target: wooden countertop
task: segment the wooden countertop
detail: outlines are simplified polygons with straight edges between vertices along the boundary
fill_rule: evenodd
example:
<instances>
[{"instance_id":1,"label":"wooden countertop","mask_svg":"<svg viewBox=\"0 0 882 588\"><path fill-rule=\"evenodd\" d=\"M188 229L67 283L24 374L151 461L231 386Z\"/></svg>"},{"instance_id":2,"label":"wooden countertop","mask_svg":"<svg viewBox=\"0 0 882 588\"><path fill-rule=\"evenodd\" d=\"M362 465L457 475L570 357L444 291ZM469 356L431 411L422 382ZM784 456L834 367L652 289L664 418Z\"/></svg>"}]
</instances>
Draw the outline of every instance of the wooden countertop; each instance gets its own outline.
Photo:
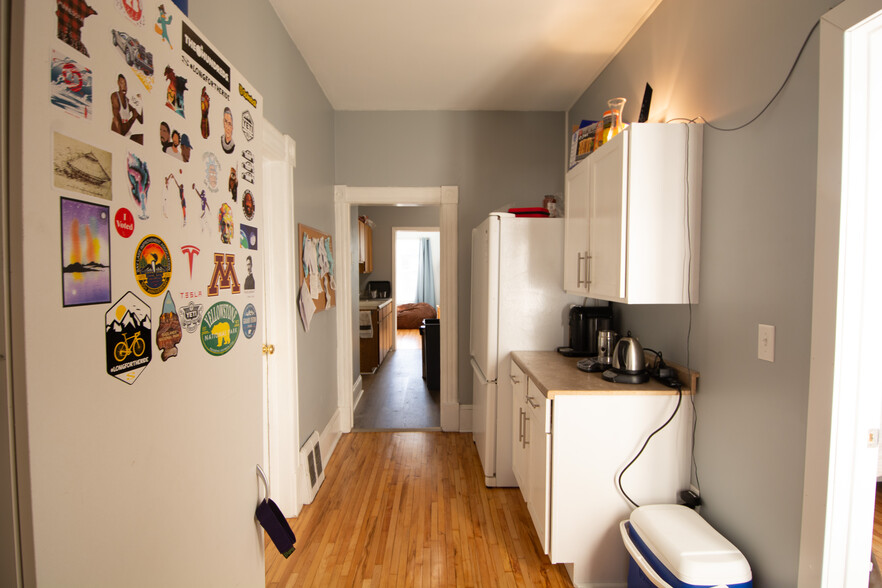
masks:
<instances>
[{"instance_id":1,"label":"wooden countertop","mask_svg":"<svg viewBox=\"0 0 882 588\"><path fill-rule=\"evenodd\" d=\"M392 298L386 298L382 299L365 299L359 301L359 310L370 310L383 308L383 307L392 302Z\"/></svg>"},{"instance_id":2,"label":"wooden countertop","mask_svg":"<svg viewBox=\"0 0 882 588\"><path fill-rule=\"evenodd\" d=\"M576 395L672 395L677 394L677 389L667 387L653 379L642 385L618 384L603 380L600 373L589 373L579 370L575 365L581 358L566 357L554 351L515 351L511 353L512 359L536 385L549 400L557 396ZM671 362L665 362L676 370L680 381L684 383L682 390L684 394L690 394L697 389L698 372L692 370L691 377L686 378L686 369Z\"/></svg>"}]
</instances>

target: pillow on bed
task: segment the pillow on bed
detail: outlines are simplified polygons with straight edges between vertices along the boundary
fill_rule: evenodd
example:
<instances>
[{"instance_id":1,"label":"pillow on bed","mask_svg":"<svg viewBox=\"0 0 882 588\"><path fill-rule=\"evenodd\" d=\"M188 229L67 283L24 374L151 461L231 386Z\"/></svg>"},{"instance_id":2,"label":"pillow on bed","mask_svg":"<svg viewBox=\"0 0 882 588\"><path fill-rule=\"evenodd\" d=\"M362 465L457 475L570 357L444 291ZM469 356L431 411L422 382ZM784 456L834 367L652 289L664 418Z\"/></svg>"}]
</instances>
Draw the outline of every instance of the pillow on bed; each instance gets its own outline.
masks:
<instances>
[{"instance_id":1,"label":"pillow on bed","mask_svg":"<svg viewBox=\"0 0 882 588\"><path fill-rule=\"evenodd\" d=\"M398 329L416 329L420 327L424 319L436 318L436 312L434 307L427 303L410 303L397 305L397 317Z\"/></svg>"}]
</instances>

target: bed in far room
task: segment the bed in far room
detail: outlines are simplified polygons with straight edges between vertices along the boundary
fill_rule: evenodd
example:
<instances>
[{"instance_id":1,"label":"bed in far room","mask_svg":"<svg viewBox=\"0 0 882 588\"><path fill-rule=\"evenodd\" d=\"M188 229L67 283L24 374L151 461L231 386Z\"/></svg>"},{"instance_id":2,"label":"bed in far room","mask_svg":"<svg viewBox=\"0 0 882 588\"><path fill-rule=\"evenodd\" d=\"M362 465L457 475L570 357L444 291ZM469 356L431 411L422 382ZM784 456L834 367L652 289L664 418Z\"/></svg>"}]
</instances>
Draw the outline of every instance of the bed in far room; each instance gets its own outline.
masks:
<instances>
[{"instance_id":1,"label":"bed in far room","mask_svg":"<svg viewBox=\"0 0 882 588\"><path fill-rule=\"evenodd\" d=\"M409 303L397 305L397 328L400 330L417 329L421 326L424 319L432 319L436 318L436 312L434 307L427 303Z\"/></svg>"}]
</instances>

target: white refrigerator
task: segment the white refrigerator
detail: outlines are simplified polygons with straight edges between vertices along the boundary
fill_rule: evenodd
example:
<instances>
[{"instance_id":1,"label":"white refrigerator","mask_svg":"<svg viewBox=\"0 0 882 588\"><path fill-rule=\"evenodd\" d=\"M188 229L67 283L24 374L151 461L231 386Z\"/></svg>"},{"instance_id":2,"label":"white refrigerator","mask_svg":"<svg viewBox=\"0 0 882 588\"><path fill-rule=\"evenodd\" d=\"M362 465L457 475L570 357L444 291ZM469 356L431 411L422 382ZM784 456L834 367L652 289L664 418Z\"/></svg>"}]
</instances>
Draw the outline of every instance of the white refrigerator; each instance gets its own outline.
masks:
<instances>
[{"instance_id":1,"label":"white refrigerator","mask_svg":"<svg viewBox=\"0 0 882 588\"><path fill-rule=\"evenodd\" d=\"M563 258L564 220L559 218L518 218L508 213L493 213L472 231L470 334L470 352L473 375L473 435L484 471L486 485L490 487L516 487L512 466L512 387L509 375L510 352L522 350L552 350L567 343L569 308L584 299L563 292Z\"/></svg>"}]
</instances>

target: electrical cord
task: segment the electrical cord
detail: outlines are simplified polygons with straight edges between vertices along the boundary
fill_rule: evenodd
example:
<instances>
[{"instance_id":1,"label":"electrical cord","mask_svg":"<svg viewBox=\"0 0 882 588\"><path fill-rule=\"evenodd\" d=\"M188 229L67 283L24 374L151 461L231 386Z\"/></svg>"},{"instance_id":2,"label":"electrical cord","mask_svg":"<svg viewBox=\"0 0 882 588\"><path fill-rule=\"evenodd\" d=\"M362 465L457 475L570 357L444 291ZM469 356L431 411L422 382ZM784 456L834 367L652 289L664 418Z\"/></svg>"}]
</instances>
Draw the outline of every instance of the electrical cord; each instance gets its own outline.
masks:
<instances>
[{"instance_id":1,"label":"electrical cord","mask_svg":"<svg viewBox=\"0 0 882 588\"><path fill-rule=\"evenodd\" d=\"M680 407L682 399L682 387L677 385L678 395L677 404L673 412L665 422L648 436L640 450L637 454L621 471L617 479L618 489L622 494L635 508L640 506L623 489L622 479L625 473L638 459L646 448L649 442L654 436L665 428L675 417Z\"/></svg>"},{"instance_id":2,"label":"electrical cord","mask_svg":"<svg viewBox=\"0 0 882 588\"><path fill-rule=\"evenodd\" d=\"M691 376L691 363L690 350L693 313L693 305L691 297L692 291L691 287L692 283L691 266L693 256L691 235L690 212L689 157L690 127L686 125L686 159L684 183L686 188L685 205L685 221L687 237L688 256L687 269L687 286L688 320L686 343L686 373ZM696 390L693 389L690 399L692 407L692 421L690 479L690 484L694 475L696 482L697 495L700 494L700 484L697 463L695 456L695 449L697 422L697 413L695 405Z\"/></svg>"},{"instance_id":3,"label":"electrical cord","mask_svg":"<svg viewBox=\"0 0 882 588\"><path fill-rule=\"evenodd\" d=\"M678 118L672 119L666 122L674 122L678 121L695 122L699 120L703 121L709 127L715 130L725 132L738 131L748 126L757 120L771 106L781 93L789 81L810 39L820 23L820 18L813 26L807 35L790 69L783 82L775 94L761 110L752 118L748 121L740 125L734 127L728 128L716 126L700 115L692 119L682 118Z\"/></svg>"}]
</instances>

